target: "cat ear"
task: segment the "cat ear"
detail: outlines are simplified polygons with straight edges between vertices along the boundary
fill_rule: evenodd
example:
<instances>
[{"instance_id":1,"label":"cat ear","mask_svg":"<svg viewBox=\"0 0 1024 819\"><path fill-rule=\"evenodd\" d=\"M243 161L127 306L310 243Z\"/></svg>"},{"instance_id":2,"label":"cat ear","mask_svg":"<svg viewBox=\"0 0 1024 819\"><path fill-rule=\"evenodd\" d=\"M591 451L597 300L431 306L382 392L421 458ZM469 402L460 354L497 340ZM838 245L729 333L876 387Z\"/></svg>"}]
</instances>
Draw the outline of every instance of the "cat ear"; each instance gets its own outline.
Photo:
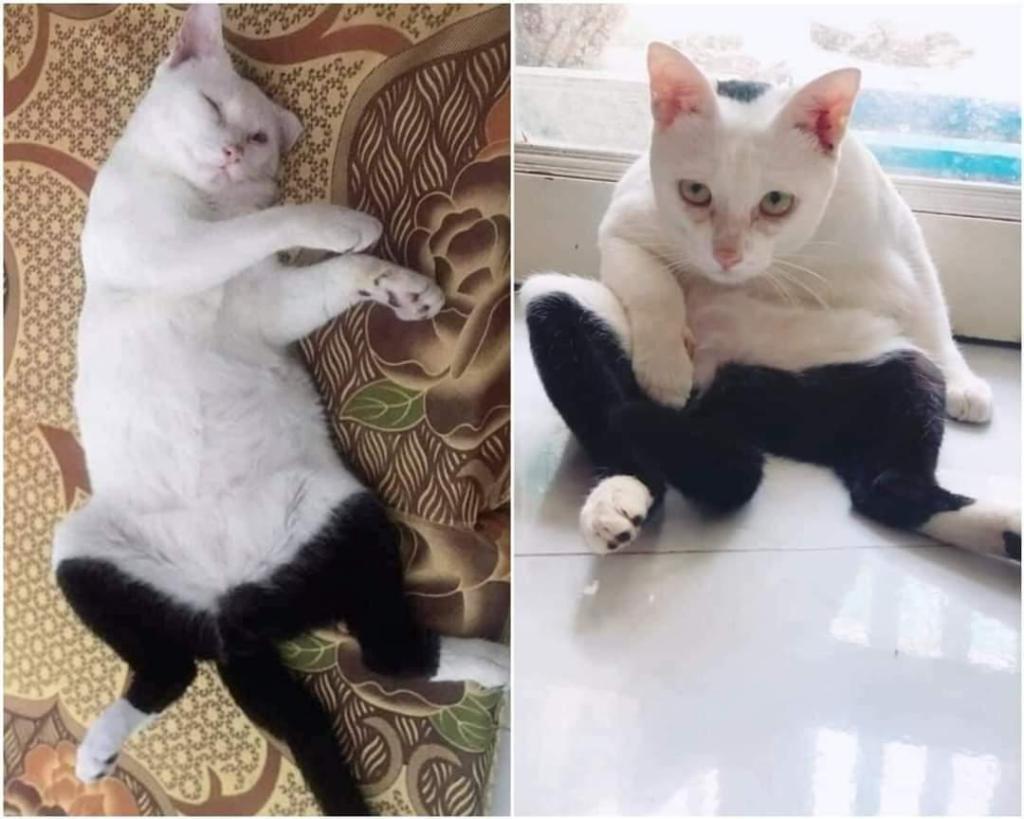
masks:
<instances>
[{"instance_id":1,"label":"cat ear","mask_svg":"<svg viewBox=\"0 0 1024 819\"><path fill-rule=\"evenodd\" d=\"M652 42L648 48L647 60L649 73L652 114L658 126L663 128L671 125L679 115L708 115L716 108L715 95L710 83L697 66L675 48L659 42Z\"/></svg>"},{"instance_id":2,"label":"cat ear","mask_svg":"<svg viewBox=\"0 0 1024 819\"><path fill-rule=\"evenodd\" d=\"M290 111L280 106L276 106L277 117L282 137L281 148L281 153L284 153L291 149L298 140L303 131L303 127L298 117Z\"/></svg>"},{"instance_id":3,"label":"cat ear","mask_svg":"<svg viewBox=\"0 0 1024 819\"><path fill-rule=\"evenodd\" d=\"M860 84L861 74L857 68L847 68L830 72L812 81L796 92L780 113L785 125L799 129L815 137L819 148L826 154L831 155L843 139Z\"/></svg>"},{"instance_id":4,"label":"cat ear","mask_svg":"<svg viewBox=\"0 0 1024 819\"><path fill-rule=\"evenodd\" d=\"M168 64L172 68L190 59L216 55L224 52L220 8L215 4L193 4L186 12L180 29L172 44L172 53Z\"/></svg>"}]
</instances>

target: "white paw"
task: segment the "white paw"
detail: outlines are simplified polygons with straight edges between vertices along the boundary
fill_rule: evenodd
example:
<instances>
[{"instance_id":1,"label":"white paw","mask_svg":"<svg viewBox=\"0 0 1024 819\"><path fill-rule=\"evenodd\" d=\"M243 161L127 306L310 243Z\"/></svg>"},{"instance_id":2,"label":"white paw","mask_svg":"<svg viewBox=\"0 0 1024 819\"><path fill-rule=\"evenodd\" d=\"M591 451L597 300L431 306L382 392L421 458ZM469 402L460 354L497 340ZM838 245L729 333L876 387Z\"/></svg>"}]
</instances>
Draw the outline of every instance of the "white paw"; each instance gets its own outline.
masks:
<instances>
[{"instance_id":1,"label":"white paw","mask_svg":"<svg viewBox=\"0 0 1024 819\"><path fill-rule=\"evenodd\" d=\"M661 354L650 356L634 354L633 367L639 386L651 399L661 404L672 407L684 407L692 390L694 378L693 364L684 346L672 350L670 355Z\"/></svg>"},{"instance_id":2,"label":"white paw","mask_svg":"<svg viewBox=\"0 0 1024 819\"><path fill-rule=\"evenodd\" d=\"M636 538L653 502L653 497L648 489L642 482L631 476L617 475L603 480L592 490L581 509L580 524L584 538L590 548L597 554L606 554L618 550L632 542Z\"/></svg>"},{"instance_id":3,"label":"white paw","mask_svg":"<svg viewBox=\"0 0 1024 819\"><path fill-rule=\"evenodd\" d=\"M951 418L968 423L985 423L991 419L993 406L992 392L989 383L969 372L948 378L946 393L946 411Z\"/></svg>"},{"instance_id":4,"label":"white paw","mask_svg":"<svg viewBox=\"0 0 1024 819\"><path fill-rule=\"evenodd\" d=\"M508 684L510 665L509 649L505 645L482 639L443 637L441 643L438 670L432 679L436 681L452 680L461 681L474 681L484 687L491 688L502 687Z\"/></svg>"},{"instance_id":5,"label":"white paw","mask_svg":"<svg viewBox=\"0 0 1024 819\"><path fill-rule=\"evenodd\" d=\"M328 250L338 253L360 252L372 246L378 241L382 232L381 222L373 216L340 206L326 203L312 203L296 206L299 212L299 229L301 240L298 244L303 247Z\"/></svg>"},{"instance_id":6,"label":"white paw","mask_svg":"<svg viewBox=\"0 0 1024 819\"><path fill-rule=\"evenodd\" d=\"M374 277L370 297L379 302L390 306L398 318L404 321L415 321L429 319L436 315L443 307L445 299L443 291L436 283L427 277L395 265L388 265L384 273L379 273Z\"/></svg>"},{"instance_id":7,"label":"white paw","mask_svg":"<svg viewBox=\"0 0 1024 819\"><path fill-rule=\"evenodd\" d=\"M78 779L85 783L93 782L111 774L115 766L117 756L120 750L120 742L114 742L114 737L106 736L101 725L94 724L87 732L83 741L77 750L75 772Z\"/></svg>"}]
</instances>

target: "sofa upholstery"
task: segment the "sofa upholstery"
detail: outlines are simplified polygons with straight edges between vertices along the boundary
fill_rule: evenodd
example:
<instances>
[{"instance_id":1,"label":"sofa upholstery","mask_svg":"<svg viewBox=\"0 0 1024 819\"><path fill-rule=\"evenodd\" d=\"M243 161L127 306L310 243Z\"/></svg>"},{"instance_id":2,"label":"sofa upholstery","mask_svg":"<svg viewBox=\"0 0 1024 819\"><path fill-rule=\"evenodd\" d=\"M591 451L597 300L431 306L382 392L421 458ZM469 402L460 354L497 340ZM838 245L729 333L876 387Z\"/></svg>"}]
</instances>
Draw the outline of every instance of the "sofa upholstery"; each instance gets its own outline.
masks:
<instances>
[{"instance_id":1,"label":"sofa upholstery","mask_svg":"<svg viewBox=\"0 0 1024 819\"><path fill-rule=\"evenodd\" d=\"M432 321L403 325L381 306L359 306L306 339L300 348L322 393L338 446L355 470L388 501L401 528L409 591L426 621L444 633L501 638L507 626L509 595L508 481L509 477L509 70L508 8L482 5L225 6L226 37L239 69L303 119L305 132L283 169L285 201L332 200L376 214L386 226L378 252L435 278L447 293L447 307ZM73 752L87 725L126 685L127 667L75 619L56 588L49 569L52 527L66 512L88 501L89 486L71 405L76 325L83 289L78 240L92 178L163 56L183 12L178 6L5 5L5 213L4 236L5 500L5 809L10 814L315 814L317 810L285 748L250 724L229 698L212 669L204 667L189 692L156 723L129 741L113 777L86 787L73 777ZM372 676L360 665L358 648L341 627L314 632L281 647L284 657L330 709L340 739L376 808L383 813L471 814L485 811L501 696L468 684L401 683Z\"/></svg>"}]
</instances>

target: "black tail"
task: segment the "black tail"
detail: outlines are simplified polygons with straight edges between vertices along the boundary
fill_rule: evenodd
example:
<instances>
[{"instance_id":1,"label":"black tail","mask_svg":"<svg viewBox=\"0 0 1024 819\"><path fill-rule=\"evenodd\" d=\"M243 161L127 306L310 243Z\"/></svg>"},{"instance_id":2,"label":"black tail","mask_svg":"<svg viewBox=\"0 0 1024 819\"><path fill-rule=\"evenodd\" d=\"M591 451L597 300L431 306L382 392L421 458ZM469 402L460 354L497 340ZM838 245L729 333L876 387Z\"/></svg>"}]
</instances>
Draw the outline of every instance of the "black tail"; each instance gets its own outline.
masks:
<instances>
[{"instance_id":1,"label":"black tail","mask_svg":"<svg viewBox=\"0 0 1024 819\"><path fill-rule=\"evenodd\" d=\"M256 648L250 653L232 655L217 664L220 674L235 701L253 722L287 743L303 776L325 815L336 816L373 815L364 799L335 738L329 718L318 701L284 665L276 649L269 643Z\"/></svg>"}]
</instances>

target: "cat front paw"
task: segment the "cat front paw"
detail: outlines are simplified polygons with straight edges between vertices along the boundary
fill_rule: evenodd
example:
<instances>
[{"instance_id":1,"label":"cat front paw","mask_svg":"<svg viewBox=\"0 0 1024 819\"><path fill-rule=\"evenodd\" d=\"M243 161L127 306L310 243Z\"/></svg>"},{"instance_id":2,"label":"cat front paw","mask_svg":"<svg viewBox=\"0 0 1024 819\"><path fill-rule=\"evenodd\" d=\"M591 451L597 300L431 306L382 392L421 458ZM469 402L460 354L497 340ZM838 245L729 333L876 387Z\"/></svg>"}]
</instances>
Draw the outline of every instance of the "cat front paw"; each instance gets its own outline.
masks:
<instances>
[{"instance_id":1,"label":"cat front paw","mask_svg":"<svg viewBox=\"0 0 1024 819\"><path fill-rule=\"evenodd\" d=\"M680 408L686 405L693 387L694 377L693 363L685 351L676 349L671 356L663 355L650 356L634 355L633 367L635 376L640 387L652 400L667 406Z\"/></svg>"},{"instance_id":2,"label":"cat front paw","mask_svg":"<svg viewBox=\"0 0 1024 819\"><path fill-rule=\"evenodd\" d=\"M653 497L646 485L634 477L626 475L616 475L602 480L589 494L580 512L580 526L585 542L597 554L607 554L621 549L630 544L637 537L653 502Z\"/></svg>"},{"instance_id":3,"label":"cat front paw","mask_svg":"<svg viewBox=\"0 0 1024 819\"><path fill-rule=\"evenodd\" d=\"M946 393L946 410L949 417L962 422L980 424L990 421L993 408L993 401L991 388L987 382L970 372L966 372L951 377L947 380Z\"/></svg>"},{"instance_id":4,"label":"cat front paw","mask_svg":"<svg viewBox=\"0 0 1024 819\"><path fill-rule=\"evenodd\" d=\"M95 782L111 774L115 767L117 757L120 750L120 744L111 737L107 736L100 725L94 725L87 733L83 741L77 749L75 763L75 775L82 783L90 783Z\"/></svg>"},{"instance_id":5,"label":"cat front paw","mask_svg":"<svg viewBox=\"0 0 1024 819\"><path fill-rule=\"evenodd\" d=\"M371 215L340 206L326 203L312 203L299 206L301 227L300 231L302 240L298 244L303 247L328 250L340 254L363 251L371 247L379 240L382 232L382 223Z\"/></svg>"},{"instance_id":6,"label":"cat front paw","mask_svg":"<svg viewBox=\"0 0 1024 819\"><path fill-rule=\"evenodd\" d=\"M427 277L395 265L389 265L386 269L374 277L372 287L369 292L371 299L390 306L398 318L404 321L416 321L432 318L443 308L445 299L443 291L436 283Z\"/></svg>"}]
</instances>

